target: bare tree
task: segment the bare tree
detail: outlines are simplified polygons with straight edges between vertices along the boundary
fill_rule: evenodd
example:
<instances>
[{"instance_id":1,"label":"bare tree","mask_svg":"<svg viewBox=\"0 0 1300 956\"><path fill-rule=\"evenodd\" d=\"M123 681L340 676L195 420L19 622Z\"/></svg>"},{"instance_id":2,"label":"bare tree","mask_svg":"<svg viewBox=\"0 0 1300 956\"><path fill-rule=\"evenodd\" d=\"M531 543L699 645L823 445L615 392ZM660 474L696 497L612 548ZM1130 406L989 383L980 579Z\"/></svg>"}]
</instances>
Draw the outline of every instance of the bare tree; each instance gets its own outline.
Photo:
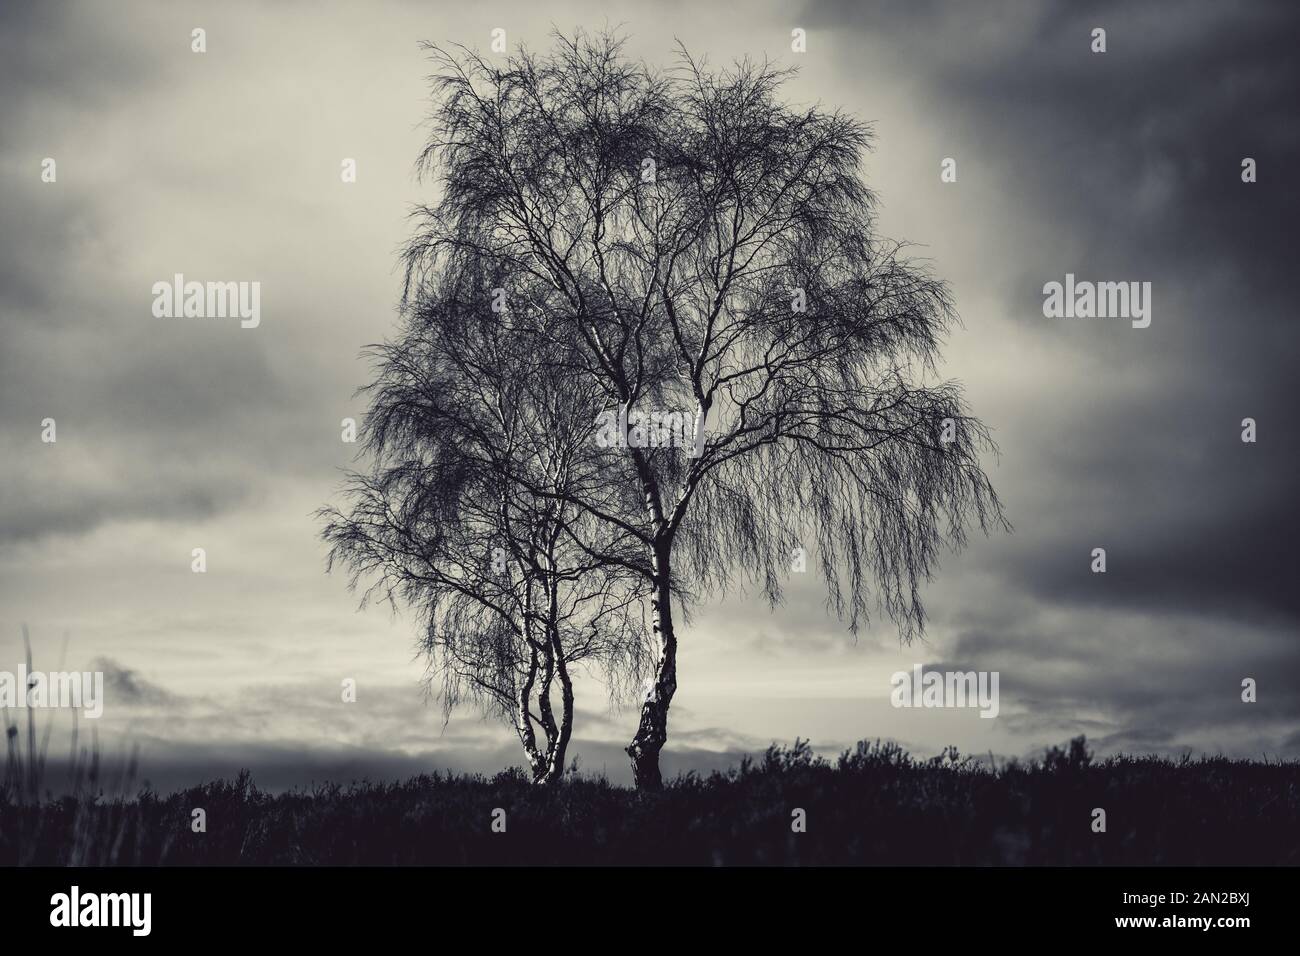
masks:
<instances>
[{"instance_id":1,"label":"bare tree","mask_svg":"<svg viewBox=\"0 0 1300 956\"><path fill-rule=\"evenodd\" d=\"M350 477L346 486L347 512L323 508L331 567L337 560L349 566L352 586L368 581L364 600L376 595L415 607L424 624L423 642L446 714L467 700L480 704L513 724L537 783L553 782L563 771L574 720L573 666L589 660L602 666L616 694L639 675L644 628L640 613L640 580L577 544L599 523L564 500L580 490L591 462L588 385L567 376L541 353L528 353L477 297L467 302L454 281L409 311L398 339L371 350L377 361L363 445L373 469Z\"/></svg>"},{"instance_id":2,"label":"bare tree","mask_svg":"<svg viewBox=\"0 0 1300 956\"><path fill-rule=\"evenodd\" d=\"M625 60L618 38L577 35L542 56L524 51L502 62L430 47L437 66L430 138L420 166L442 186L440 201L419 211L419 228L407 251L407 301L419 302L452 277L492 276L512 304L507 323L518 339L557 347L557 362L593 386L594 411L683 410L702 430L698 454L661 446L607 449L603 482L558 493L559 500L610 529L616 549L579 541L593 556L641 576L651 599L654 671L628 751L638 786L660 786L658 759L677 682L673 605L737 581L752 583L775 605L795 549L815 550L831 606L856 630L873 602L894 619L905 642L925 626L919 584L931 575L943 545L962 546L967 526L1005 527L1000 504L979 460L991 445L986 429L966 412L958 387L933 374L944 334L956 319L945 286L875 231L872 195L859 176L859 156L869 144L869 129L842 113L790 107L779 97L788 72L747 62L717 72L680 51L676 67L663 73Z\"/></svg>"}]
</instances>

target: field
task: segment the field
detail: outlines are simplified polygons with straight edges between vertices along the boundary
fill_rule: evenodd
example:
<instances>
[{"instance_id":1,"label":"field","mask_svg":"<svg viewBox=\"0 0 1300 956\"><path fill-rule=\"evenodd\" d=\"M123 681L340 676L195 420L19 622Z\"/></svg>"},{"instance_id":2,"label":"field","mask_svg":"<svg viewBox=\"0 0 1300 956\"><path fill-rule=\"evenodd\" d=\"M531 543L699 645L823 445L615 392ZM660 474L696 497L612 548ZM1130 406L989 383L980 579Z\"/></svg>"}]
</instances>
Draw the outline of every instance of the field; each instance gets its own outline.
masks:
<instances>
[{"instance_id":1,"label":"field","mask_svg":"<svg viewBox=\"0 0 1300 956\"><path fill-rule=\"evenodd\" d=\"M360 783L275 795L260 792L247 774L164 796L145 791L128 798L107 798L97 769L83 767L77 795L40 798L14 761L0 797L0 865L494 865L498 864L733 865L1294 865L1300 862L1300 764L1204 759L1117 758L1094 762L1081 737L1039 760L989 768L950 753L920 762L892 744L863 743L833 762L816 757L804 744L768 752L724 774L679 776L657 794L638 793L601 780L573 775L550 789L533 786L516 770L485 778L431 773L399 783ZM194 810L204 810L206 832L193 832ZM1094 831L1097 808L1105 810L1105 832Z\"/></svg>"}]
</instances>

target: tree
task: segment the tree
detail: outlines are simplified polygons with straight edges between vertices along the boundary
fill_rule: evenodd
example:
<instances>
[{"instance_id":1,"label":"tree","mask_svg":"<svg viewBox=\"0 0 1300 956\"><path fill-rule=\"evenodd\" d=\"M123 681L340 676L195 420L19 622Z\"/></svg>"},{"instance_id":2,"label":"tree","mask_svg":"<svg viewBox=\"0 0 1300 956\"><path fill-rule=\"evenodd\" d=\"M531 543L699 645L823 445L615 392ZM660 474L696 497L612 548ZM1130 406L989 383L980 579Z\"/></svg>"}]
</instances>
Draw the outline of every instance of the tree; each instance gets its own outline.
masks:
<instances>
[{"instance_id":1,"label":"tree","mask_svg":"<svg viewBox=\"0 0 1300 956\"><path fill-rule=\"evenodd\" d=\"M639 579L576 546L596 523L563 500L589 482L589 385L563 376L544 354L526 353L477 296L466 301L462 284L453 280L409 310L396 341L370 349L377 362L361 449L373 460L370 472L350 475L344 490L348 510L322 509L331 568L337 561L349 567L352 588L367 580L363 603L375 595L416 608L424 626L423 644L447 715L465 700L481 704L513 725L537 783L550 783L563 773L574 719L573 666L586 660L602 664L613 689L624 688L639 675L644 625L639 615Z\"/></svg>"},{"instance_id":2,"label":"tree","mask_svg":"<svg viewBox=\"0 0 1300 956\"><path fill-rule=\"evenodd\" d=\"M787 106L779 97L789 72L747 62L717 72L680 51L676 67L663 73L627 61L618 38L578 34L541 56L525 50L498 64L466 50L431 49L437 68L430 137L419 166L442 186L441 200L419 210L417 232L406 251L407 302L420 302L453 277L493 277L508 301L528 304L507 316L510 331L591 387L595 412L683 411L701 431L700 454L659 446L603 449L603 483L546 493L609 530L611 549L595 534L578 546L595 559L639 577L650 598L654 671L628 751L638 787L660 786L658 759L677 682L674 606L736 582L754 584L775 606L794 549L815 550L830 605L856 631L873 601L895 621L905 642L925 626L919 584L932 574L944 544L960 548L972 523L987 531L1007 524L979 456L992 447L986 427L967 413L957 384L931 381L943 337L956 319L945 285L875 232L873 196L860 178L859 161L870 131L843 113Z\"/></svg>"}]
</instances>

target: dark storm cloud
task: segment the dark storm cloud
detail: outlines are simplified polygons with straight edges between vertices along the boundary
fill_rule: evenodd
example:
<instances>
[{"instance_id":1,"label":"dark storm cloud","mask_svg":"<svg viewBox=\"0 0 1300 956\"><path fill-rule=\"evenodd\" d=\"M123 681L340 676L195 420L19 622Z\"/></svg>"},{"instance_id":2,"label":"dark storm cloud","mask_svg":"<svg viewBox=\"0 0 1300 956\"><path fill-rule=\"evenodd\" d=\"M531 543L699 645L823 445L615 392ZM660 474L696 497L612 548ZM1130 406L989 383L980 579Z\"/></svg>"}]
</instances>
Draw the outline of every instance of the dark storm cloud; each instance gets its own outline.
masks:
<instances>
[{"instance_id":1,"label":"dark storm cloud","mask_svg":"<svg viewBox=\"0 0 1300 956\"><path fill-rule=\"evenodd\" d=\"M1009 202L1031 213L1042 232L1068 237L1067 243L1006 241L1003 251L1013 261L1004 295L1025 336L1067 336L1080 357L1114 373L1098 379L1084 407L1049 408L1061 396L1039 396L1048 411L997 424L1043 461L1035 501L1010 501L1019 536L1002 554L1007 581L1052 602L1106 603L1300 621L1295 542L1300 534L1292 484L1300 468L1300 427L1291 411L1294 347L1293 234L1300 200L1293 170L1300 142L1294 104L1300 96L1300 62L1294 57L1300 13L1289 3L916 4L888 3L815 3L805 13L814 28L858 31L926 87L947 121L961 126L982 151L963 162L997 167ZM1083 278L1153 282L1153 327L1135 330L1095 322L1066 330L1041 316L1042 284L1068 272ZM1105 584L1080 571L1093 547L1106 546L1111 564ZM1259 444L1240 443L1240 420L1248 416L1260 422ZM1239 164L1248 155L1259 163L1259 183L1242 184ZM1092 28L1107 29L1108 53L1090 52ZM1128 378L1148 383L1133 390L1114 387Z\"/></svg>"},{"instance_id":2,"label":"dark storm cloud","mask_svg":"<svg viewBox=\"0 0 1300 956\"><path fill-rule=\"evenodd\" d=\"M1300 620L1300 596L1296 589L1296 513L1292 504L1297 434L1284 397L1236 401L1194 394L1201 386L1195 376L1175 379L1169 390L1152 388L1139 402L1125 405L1109 397L1104 380L1098 380L1095 400L1078 409L1057 408L1052 421L1029 421L1017 424L1019 449L1038 456L1041 479L1013 502L1018 533L990 557L1011 587L1022 588L1048 603L1203 614L1231 622L1254 622L1266 626ZM1240 421L1248 415L1258 420L1262 435L1257 445L1240 442ZM1104 575L1090 573L1093 548L1105 547L1108 567ZM1218 373L1206 359L1199 381L1213 382ZM1252 373L1244 367L1238 374L1247 381ZM1264 373L1284 377L1280 369Z\"/></svg>"},{"instance_id":3,"label":"dark storm cloud","mask_svg":"<svg viewBox=\"0 0 1300 956\"><path fill-rule=\"evenodd\" d=\"M1100 751L1127 750L1177 752L1194 747L1232 749L1242 741L1256 741L1256 748L1294 756L1300 754L1292 731L1300 722L1300 663L1290 631L1222 627L1202 621L1169 621L1147 616L1127 618L1112 614L1076 614L1061 622L1046 614L1023 620L1002 620L995 630L964 631L953 644L953 663L930 664L937 670L998 670L1003 707L999 718L1012 732L1050 741L1084 732ZM1257 701L1242 701L1242 680L1255 680Z\"/></svg>"}]
</instances>

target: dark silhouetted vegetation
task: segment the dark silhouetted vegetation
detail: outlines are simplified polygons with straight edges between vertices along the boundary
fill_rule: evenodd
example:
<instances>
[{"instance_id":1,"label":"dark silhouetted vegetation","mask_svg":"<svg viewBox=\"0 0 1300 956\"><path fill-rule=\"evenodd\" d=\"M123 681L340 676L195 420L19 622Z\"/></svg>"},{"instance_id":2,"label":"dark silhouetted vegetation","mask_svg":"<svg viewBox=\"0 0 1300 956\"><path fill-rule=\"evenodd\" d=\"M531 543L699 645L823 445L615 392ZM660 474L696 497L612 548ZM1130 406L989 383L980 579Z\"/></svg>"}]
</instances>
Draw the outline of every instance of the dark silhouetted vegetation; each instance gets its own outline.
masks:
<instances>
[{"instance_id":1,"label":"dark silhouetted vegetation","mask_svg":"<svg viewBox=\"0 0 1300 956\"><path fill-rule=\"evenodd\" d=\"M933 865L1122 865L1293 864L1300 862L1300 763L1120 757L1094 762L1080 737L1065 750L1053 749L1040 760L987 767L950 751L930 760L915 760L893 743L863 743L833 762L818 757L801 741L721 774L679 776L658 793L639 792L571 774L552 787L535 787L522 769L490 777L431 774L396 783L332 785L278 795L260 792L247 774L162 797L147 790L129 801L82 795L31 802L9 789L0 791L0 864L288 865L569 864L799 865L820 864ZM1095 807L1107 810L1107 832L1094 833L1091 824ZM207 833L191 832L193 809L205 809ZM794 808L806 811L806 833L791 832ZM506 832L492 832L493 809L506 810Z\"/></svg>"}]
</instances>

